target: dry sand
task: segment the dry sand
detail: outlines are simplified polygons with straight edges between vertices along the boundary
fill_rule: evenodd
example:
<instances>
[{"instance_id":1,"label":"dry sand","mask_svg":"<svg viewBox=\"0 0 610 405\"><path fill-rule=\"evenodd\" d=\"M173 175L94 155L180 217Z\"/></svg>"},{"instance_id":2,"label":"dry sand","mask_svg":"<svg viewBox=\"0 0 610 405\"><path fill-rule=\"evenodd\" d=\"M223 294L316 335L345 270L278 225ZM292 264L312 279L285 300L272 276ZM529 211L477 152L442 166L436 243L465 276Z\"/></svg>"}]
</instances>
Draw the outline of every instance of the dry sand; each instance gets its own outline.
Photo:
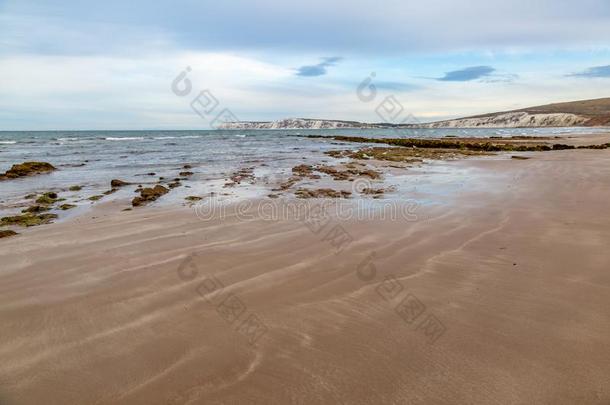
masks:
<instances>
[{"instance_id":1,"label":"dry sand","mask_svg":"<svg viewBox=\"0 0 610 405\"><path fill-rule=\"evenodd\" d=\"M461 187L441 204L419 206L411 220L344 220L334 218L316 234L313 224L291 219L267 221L258 217L199 220L190 209L161 210L150 207L130 212L100 211L96 215L47 226L0 241L0 404L9 404L445 404L610 404L610 151L578 150L532 154L530 160L479 159L445 163L453 167L469 167L479 175L463 179ZM340 224L354 241L336 247L337 235L327 232ZM191 263L183 260L195 252Z\"/></svg>"}]
</instances>

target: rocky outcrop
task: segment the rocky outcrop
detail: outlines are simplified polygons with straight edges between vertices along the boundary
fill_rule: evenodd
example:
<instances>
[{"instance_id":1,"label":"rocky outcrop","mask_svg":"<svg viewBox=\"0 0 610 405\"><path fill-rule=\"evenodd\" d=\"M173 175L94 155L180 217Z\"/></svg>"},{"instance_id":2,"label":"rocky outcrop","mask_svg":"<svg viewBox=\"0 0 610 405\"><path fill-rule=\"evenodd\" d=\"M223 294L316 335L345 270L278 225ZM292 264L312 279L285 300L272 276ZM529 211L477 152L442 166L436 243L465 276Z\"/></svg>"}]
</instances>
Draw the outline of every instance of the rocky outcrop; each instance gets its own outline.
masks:
<instances>
[{"instance_id":1,"label":"rocky outcrop","mask_svg":"<svg viewBox=\"0 0 610 405\"><path fill-rule=\"evenodd\" d=\"M390 122L367 123L350 121L298 118L291 118L274 121L242 121L225 123L221 128L226 129L246 130L251 129L316 129L359 128L367 129L376 128L502 128L531 127L559 127L582 126L610 126L610 97L601 99L587 100L550 104L509 111L505 111L449 120L427 123L414 123L397 124Z\"/></svg>"},{"instance_id":2,"label":"rocky outcrop","mask_svg":"<svg viewBox=\"0 0 610 405\"><path fill-rule=\"evenodd\" d=\"M13 165L10 169L0 176L0 180L4 180L13 179L21 177L25 177L44 173L48 173L57 169L54 166L48 163L44 162L23 162L25 163L17 164Z\"/></svg>"},{"instance_id":3,"label":"rocky outcrop","mask_svg":"<svg viewBox=\"0 0 610 405\"><path fill-rule=\"evenodd\" d=\"M480 117L464 118L460 119L443 121L420 125L420 127L427 128L512 128L535 127L568 127L585 125L589 119L579 115L568 113L545 113L533 114L526 112L509 112L500 114Z\"/></svg>"},{"instance_id":4,"label":"rocky outcrop","mask_svg":"<svg viewBox=\"0 0 610 405\"><path fill-rule=\"evenodd\" d=\"M301 188L295 191L295 196L298 198L349 198L352 192L338 190L328 189L330 188L310 189Z\"/></svg>"},{"instance_id":5,"label":"rocky outcrop","mask_svg":"<svg viewBox=\"0 0 610 405\"><path fill-rule=\"evenodd\" d=\"M129 183L118 179L115 179L111 180L111 188L117 188L125 186L131 184Z\"/></svg>"},{"instance_id":6,"label":"rocky outcrop","mask_svg":"<svg viewBox=\"0 0 610 405\"><path fill-rule=\"evenodd\" d=\"M37 215L32 213L25 213L27 214L12 216L4 217L0 219L0 225L4 226L9 225L17 225L27 227L40 225L49 223L59 217L55 214L49 214L49 213Z\"/></svg>"},{"instance_id":7,"label":"rocky outcrop","mask_svg":"<svg viewBox=\"0 0 610 405\"><path fill-rule=\"evenodd\" d=\"M227 122L222 125L220 129L240 129L244 130L253 129L325 129L348 128L378 128L387 127L389 124L372 124L353 121L330 120L299 118L289 118L276 121L263 121L259 122L253 121L249 121Z\"/></svg>"},{"instance_id":8,"label":"rocky outcrop","mask_svg":"<svg viewBox=\"0 0 610 405\"><path fill-rule=\"evenodd\" d=\"M12 236L18 235L18 233L14 231L10 230L0 230L0 239Z\"/></svg>"},{"instance_id":9,"label":"rocky outcrop","mask_svg":"<svg viewBox=\"0 0 610 405\"><path fill-rule=\"evenodd\" d=\"M168 189L160 185L156 185L155 187L151 188L147 188L139 189L140 195L139 197L135 197L132 201L132 205L135 207L143 205L149 202L154 201L163 195L167 194L169 191Z\"/></svg>"}]
</instances>

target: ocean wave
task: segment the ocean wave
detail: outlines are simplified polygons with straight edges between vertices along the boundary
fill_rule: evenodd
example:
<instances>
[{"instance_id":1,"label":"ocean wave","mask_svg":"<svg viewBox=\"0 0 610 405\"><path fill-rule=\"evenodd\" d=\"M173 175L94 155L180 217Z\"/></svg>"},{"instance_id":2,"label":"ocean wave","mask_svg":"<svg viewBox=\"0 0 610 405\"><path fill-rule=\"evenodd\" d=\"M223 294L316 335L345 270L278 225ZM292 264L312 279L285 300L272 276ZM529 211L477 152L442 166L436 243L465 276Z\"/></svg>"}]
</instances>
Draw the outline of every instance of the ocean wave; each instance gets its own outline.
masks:
<instances>
[{"instance_id":1,"label":"ocean wave","mask_svg":"<svg viewBox=\"0 0 610 405\"><path fill-rule=\"evenodd\" d=\"M233 136L240 138L244 138L248 135L242 134L237 134Z\"/></svg>"},{"instance_id":2,"label":"ocean wave","mask_svg":"<svg viewBox=\"0 0 610 405\"><path fill-rule=\"evenodd\" d=\"M200 138L203 136L192 135L190 136L167 136L153 137L153 139L158 140L180 139L191 139Z\"/></svg>"},{"instance_id":3,"label":"ocean wave","mask_svg":"<svg viewBox=\"0 0 610 405\"><path fill-rule=\"evenodd\" d=\"M146 138L142 137L107 137L103 139L109 141L120 141L139 140L143 140Z\"/></svg>"},{"instance_id":4,"label":"ocean wave","mask_svg":"<svg viewBox=\"0 0 610 405\"><path fill-rule=\"evenodd\" d=\"M16 141L8 140L10 141L0 141L0 144L15 144L18 142Z\"/></svg>"}]
</instances>

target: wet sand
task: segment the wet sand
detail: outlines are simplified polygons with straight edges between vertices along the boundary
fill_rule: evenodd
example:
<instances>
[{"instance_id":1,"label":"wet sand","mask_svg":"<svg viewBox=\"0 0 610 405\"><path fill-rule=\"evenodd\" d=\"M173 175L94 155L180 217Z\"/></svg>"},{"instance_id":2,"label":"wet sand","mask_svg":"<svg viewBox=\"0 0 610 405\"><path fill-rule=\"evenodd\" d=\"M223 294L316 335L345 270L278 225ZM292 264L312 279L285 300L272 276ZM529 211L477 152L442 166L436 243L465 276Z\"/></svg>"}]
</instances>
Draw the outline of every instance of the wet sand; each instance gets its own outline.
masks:
<instances>
[{"instance_id":1,"label":"wet sand","mask_svg":"<svg viewBox=\"0 0 610 405\"><path fill-rule=\"evenodd\" d=\"M451 168L472 170L440 204L420 205L410 218L359 220L330 217L324 227L312 217L269 221L254 215L245 218L230 210L225 218L200 219L189 208L146 208L125 213L102 203L92 214L47 226L0 241L0 404L82 404L87 403L174 404L420 404L605 404L610 403L610 272L610 152L606 150L574 150L528 154L529 160L468 159L443 163Z\"/></svg>"}]
</instances>

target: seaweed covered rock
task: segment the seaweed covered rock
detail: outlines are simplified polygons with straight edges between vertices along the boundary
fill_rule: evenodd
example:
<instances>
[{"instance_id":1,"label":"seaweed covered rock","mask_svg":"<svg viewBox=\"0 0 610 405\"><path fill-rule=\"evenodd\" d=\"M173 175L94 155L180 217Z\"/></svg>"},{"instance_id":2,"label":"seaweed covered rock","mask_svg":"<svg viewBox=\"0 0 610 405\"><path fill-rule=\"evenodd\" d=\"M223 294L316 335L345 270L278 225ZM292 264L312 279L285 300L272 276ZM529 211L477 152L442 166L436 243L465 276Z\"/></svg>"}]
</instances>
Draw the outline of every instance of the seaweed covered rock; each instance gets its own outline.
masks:
<instances>
[{"instance_id":1,"label":"seaweed covered rock","mask_svg":"<svg viewBox=\"0 0 610 405\"><path fill-rule=\"evenodd\" d=\"M49 205L54 204L57 200L58 202L58 197L57 193L53 192L47 192L38 197L35 203L40 204Z\"/></svg>"},{"instance_id":2,"label":"seaweed covered rock","mask_svg":"<svg viewBox=\"0 0 610 405\"><path fill-rule=\"evenodd\" d=\"M169 191L168 189L160 185L156 185L155 187L151 188L144 188L137 191L141 192L139 197L135 197L132 201L132 205L135 207L140 206L148 202L154 201L163 195L168 193Z\"/></svg>"},{"instance_id":3,"label":"seaweed covered rock","mask_svg":"<svg viewBox=\"0 0 610 405\"><path fill-rule=\"evenodd\" d=\"M7 225L16 225L23 226L27 227L40 225L50 223L54 219L58 217L56 214L50 214L48 213L44 214L36 215L32 213L25 213L27 214L6 217L0 218L0 225L4 226Z\"/></svg>"},{"instance_id":4,"label":"seaweed covered rock","mask_svg":"<svg viewBox=\"0 0 610 405\"><path fill-rule=\"evenodd\" d=\"M68 210L76 207L76 205L70 204L63 204L59 206L59 209L64 210Z\"/></svg>"},{"instance_id":5,"label":"seaweed covered rock","mask_svg":"<svg viewBox=\"0 0 610 405\"><path fill-rule=\"evenodd\" d=\"M49 163L45 162L24 162L24 163L12 165L11 169L0 175L0 180L14 179L16 178L30 176L38 174L47 173L56 170L54 166Z\"/></svg>"},{"instance_id":6,"label":"seaweed covered rock","mask_svg":"<svg viewBox=\"0 0 610 405\"><path fill-rule=\"evenodd\" d=\"M310 189L300 188L294 194L299 198L348 198L351 194L351 192L345 191L339 191L327 188L314 189Z\"/></svg>"},{"instance_id":7,"label":"seaweed covered rock","mask_svg":"<svg viewBox=\"0 0 610 405\"><path fill-rule=\"evenodd\" d=\"M381 177L380 173L376 171L369 169L365 169L361 170L357 169L350 169L343 171L338 170L334 167L324 165L316 166L316 170L322 173L326 174L330 176L335 180L339 181L344 180L353 180L355 176L363 176L368 177L372 179L377 179Z\"/></svg>"},{"instance_id":8,"label":"seaweed covered rock","mask_svg":"<svg viewBox=\"0 0 610 405\"><path fill-rule=\"evenodd\" d=\"M361 193L367 195L379 195L384 194L386 190L383 188L378 188L378 189L370 187L368 187L362 189Z\"/></svg>"},{"instance_id":9,"label":"seaweed covered rock","mask_svg":"<svg viewBox=\"0 0 610 405\"><path fill-rule=\"evenodd\" d=\"M472 140L448 139L427 139L405 138L371 138L348 136L332 136L331 139L343 142L366 143L379 143L411 148L426 148L435 149L439 148L446 149L458 149L476 151L492 152L513 151L548 151L552 150L551 146L544 144L534 144L530 145L501 142L477 141ZM317 135L308 135L307 138L321 138L319 137L329 138L329 137Z\"/></svg>"},{"instance_id":10,"label":"seaweed covered rock","mask_svg":"<svg viewBox=\"0 0 610 405\"><path fill-rule=\"evenodd\" d=\"M47 206L43 205L34 205L22 210L22 213L37 213L44 212L49 210L51 209Z\"/></svg>"},{"instance_id":11,"label":"seaweed covered rock","mask_svg":"<svg viewBox=\"0 0 610 405\"><path fill-rule=\"evenodd\" d=\"M292 172L296 175L301 176L307 176L312 174L313 168L311 165L302 164L296 166L292 168Z\"/></svg>"}]
</instances>

